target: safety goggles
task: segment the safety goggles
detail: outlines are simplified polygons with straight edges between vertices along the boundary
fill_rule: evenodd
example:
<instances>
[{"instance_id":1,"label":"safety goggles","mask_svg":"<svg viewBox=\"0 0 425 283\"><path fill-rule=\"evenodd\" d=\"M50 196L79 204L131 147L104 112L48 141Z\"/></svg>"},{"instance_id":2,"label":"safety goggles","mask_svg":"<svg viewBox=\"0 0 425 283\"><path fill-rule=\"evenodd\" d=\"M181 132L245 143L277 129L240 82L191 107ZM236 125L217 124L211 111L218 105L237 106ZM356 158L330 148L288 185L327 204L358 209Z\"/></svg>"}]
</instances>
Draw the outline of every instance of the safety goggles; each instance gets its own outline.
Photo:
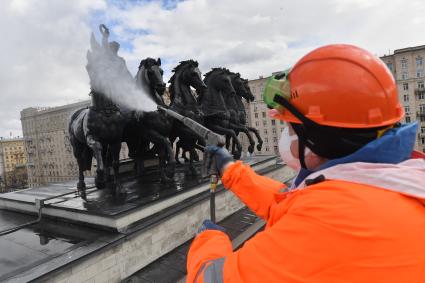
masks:
<instances>
[{"instance_id":1,"label":"safety goggles","mask_svg":"<svg viewBox=\"0 0 425 283\"><path fill-rule=\"evenodd\" d=\"M286 100L289 101L291 93L290 92L290 83L287 78L290 71L290 68L284 71L272 76L267 80L263 95L263 99L266 104L269 108L275 109L281 111L283 110L283 106L277 102L276 96L280 96Z\"/></svg>"}]
</instances>

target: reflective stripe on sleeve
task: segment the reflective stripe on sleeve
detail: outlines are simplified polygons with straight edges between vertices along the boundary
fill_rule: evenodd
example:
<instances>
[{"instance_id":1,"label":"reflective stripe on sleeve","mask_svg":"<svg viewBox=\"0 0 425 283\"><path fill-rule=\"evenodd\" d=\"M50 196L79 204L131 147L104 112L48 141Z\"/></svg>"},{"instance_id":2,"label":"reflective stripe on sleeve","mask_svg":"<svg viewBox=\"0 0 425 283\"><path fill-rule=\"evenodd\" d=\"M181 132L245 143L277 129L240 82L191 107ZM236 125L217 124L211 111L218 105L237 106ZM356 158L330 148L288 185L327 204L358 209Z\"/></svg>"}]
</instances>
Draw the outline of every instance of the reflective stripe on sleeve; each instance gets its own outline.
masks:
<instances>
[{"instance_id":1,"label":"reflective stripe on sleeve","mask_svg":"<svg viewBox=\"0 0 425 283\"><path fill-rule=\"evenodd\" d=\"M206 283L223 283L223 272L225 257L224 257L209 261L203 264L196 276L194 282L198 282L198 277L203 275L203 282Z\"/></svg>"},{"instance_id":2,"label":"reflective stripe on sleeve","mask_svg":"<svg viewBox=\"0 0 425 283\"><path fill-rule=\"evenodd\" d=\"M212 263L206 269L204 273L204 282L207 283L222 283L223 281L223 271L225 258L224 257L213 260Z\"/></svg>"}]
</instances>

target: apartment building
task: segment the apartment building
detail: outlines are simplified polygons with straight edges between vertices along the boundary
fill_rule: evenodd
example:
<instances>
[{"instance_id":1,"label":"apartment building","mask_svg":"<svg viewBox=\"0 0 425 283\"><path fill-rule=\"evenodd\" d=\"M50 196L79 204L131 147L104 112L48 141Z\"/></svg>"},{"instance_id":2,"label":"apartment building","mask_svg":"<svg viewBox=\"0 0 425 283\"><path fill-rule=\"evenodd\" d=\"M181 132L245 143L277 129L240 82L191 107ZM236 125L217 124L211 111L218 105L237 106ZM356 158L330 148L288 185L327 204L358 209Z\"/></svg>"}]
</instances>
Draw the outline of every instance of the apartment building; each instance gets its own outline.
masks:
<instances>
[{"instance_id":1,"label":"apartment building","mask_svg":"<svg viewBox=\"0 0 425 283\"><path fill-rule=\"evenodd\" d=\"M12 188L21 188L27 184L27 173L26 166L27 160L25 151L24 138L12 138L8 139L0 138L0 166L1 182L1 186L7 189Z\"/></svg>"},{"instance_id":2,"label":"apartment building","mask_svg":"<svg viewBox=\"0 0 425 283\"><path fill-rule=\"evenodd\" d=\"M405 113L404 122L412 122L416 120L419 123L417 139L415 147L418 150L425 152L425 74L424 69L425 61L425 45L411 47L394 50L394 54L382 56L381 58L386 64L393 74L396 81L400 100L404 107Z\"/></svg>"}]
</instances>

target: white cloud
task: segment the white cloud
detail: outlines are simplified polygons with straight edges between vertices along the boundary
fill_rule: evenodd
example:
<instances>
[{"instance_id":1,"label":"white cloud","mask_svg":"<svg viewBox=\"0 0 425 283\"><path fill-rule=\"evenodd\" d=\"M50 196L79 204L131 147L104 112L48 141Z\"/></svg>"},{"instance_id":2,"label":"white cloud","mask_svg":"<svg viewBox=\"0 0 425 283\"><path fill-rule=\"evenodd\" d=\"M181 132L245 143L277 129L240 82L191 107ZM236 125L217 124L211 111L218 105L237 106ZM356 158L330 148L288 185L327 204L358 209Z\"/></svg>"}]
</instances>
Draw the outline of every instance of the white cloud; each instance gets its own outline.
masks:
<instances>
[{"instance_id":1,"label":"white cloud","mask_svg":"<svg viewBox=\"0 0 425 283\"><path fill-rule=\"evenodd\" d=\"M134 48L127 58L131 60L138 60L146 56L165 57L170 63L166 68L171 69L179 60L193 58L198 60L203 71L215 66L225 66L240 72L247 77L252 78L285 68L292 64L302 55L320 45L332 43L349 43L361 46L380 56L390 49L422 44L420 33L425 6L424 1L340 0L312 1L308 0L290 1L273 0L261 1L189 0L178 4L174 10L163 10L159 2L141 2L122 8L113 8L107 17L119 23L114 29L119 37L129 39L129 31L142 29L148 30L151 34L136 37L130 40Z\"/></svg>"},{"instance_id":2,"label":"white cloud","mask_svg":"<svg viewBox=\"0 0 425 283\"><path fill-rule=\"evenodd\" d=\"M9 136L9 131L16 135L21 135L20 112L23 108L33 106L52 106L87 98L88 88L88 80L85 69L86 60L85 56L89 41L90 28L88 24L90 13L93 9L100 9L105 7L103 1L82 0L76 1L58 1L14 0L14 1L0 1L0 34L2 38L0 57L0 90L2 102L0 106L0 136Z\"/></svg>"},{"instance_id":3,"label":"white cloud","mask_svg":"<svg viewBox=\"0 0 425 283\"><path fill-rule=\"evenodd\" d=\"M0 56L0 92L4 103L0 104L0 136L12 131L16 133L20 130L19 111L24 107L40 105L55 105L87 98L88 78L85 69L85 56L89 41L90 22L106 21L112 28L113 36L124 46L131 44L131 49L122 49L119 53L127 59L130 70L134 72L140 60L146 57L162 57L167 76L178 61L191 58L199 61L201 69L205 72L212 67L223 66L239 72L247 78L253 78L286 68L307 52L323 44L336 43L349 43L359 45L378 55L382 55L390 50L423 44L422 28L425 21L425 3L421 0L324 0L320 1L304 0L268 0L264 1L250 0L229 1L221 0L190 0L178 3L175 9L167 10L158 1L138 2L110 2L86 0L73 1L35 0L0 1L0 33L3 38ZM103 11L101 18L93 18L93 10Z\"/></svg>"}]
</instances>

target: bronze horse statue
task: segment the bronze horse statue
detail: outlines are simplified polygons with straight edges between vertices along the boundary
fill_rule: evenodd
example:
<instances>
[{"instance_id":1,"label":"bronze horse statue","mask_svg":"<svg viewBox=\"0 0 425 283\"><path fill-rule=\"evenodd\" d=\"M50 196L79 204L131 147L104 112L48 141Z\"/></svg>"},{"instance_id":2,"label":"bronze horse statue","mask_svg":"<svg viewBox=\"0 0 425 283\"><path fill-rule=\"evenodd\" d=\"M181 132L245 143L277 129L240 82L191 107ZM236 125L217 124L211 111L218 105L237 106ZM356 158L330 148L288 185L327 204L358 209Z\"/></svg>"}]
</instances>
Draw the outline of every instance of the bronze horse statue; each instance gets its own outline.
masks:
<instances>
[{"instance_id":1,"label":"bronze horse statue","mask_svg":"<svg viewBox=\"0 0 425 283\"><path fill-rule=\"evenodd\" d=\"M111 176L113 182L112 184L116 195L125 193L118 180L119 162L119 155L121 147L121 139L125 120L119 108L107 98L103 94L91 91L91 107L80 109L74 112L71 117L68 126L70 138L70 142L72 146L74 155L77 160L79 171L79 180L77 184L77 188L82 198L86 198L84 176L84 171L91 170L92 160L93 154L97 162L95 181L96 188L104 189ZM114 171L112 177L110 174L110 165Z\"/></svg>"},{"instance_id":2,"label":"bronze horse statue","mask_svg":"<svg viewBox=\"0 0 425 283\"><path fill-rule=\"evenodd\" d=\"M170 84L169 90L171 100L170 109L182 115L190 118L202 124L203 122L203 114L199 108L198 101L191 89L192 86L198 93L203 92L206 88L206 86L202 79L201 73L198 67L198 62L191 60L181 61L173 70L174 74L169 80ZM178 161L178 156L180 148L185 152L190 152L189 169L191 173L196 174L196 170L194 166L193 162L199 160L198 156L195 149L198 148L198 143L203 145L204 141L195 133L180 122L176 121L172 132L169 139L174 142L178 136L179 139L176 145L176 161Z\"/></svg>"},{"instance_id":3,"label":"bronze horse statue","mask_svg":"<svg viewBox=\"0 0 425 283\"><path fill-rule=\"evenodd\" d=\"M148 158L152 158L158 155L160 172L160 178L162 182L170 180L174 175L175 167L174 152L171 144L168 139L174 123L173 118L167 116L163 113L158 111L152 111L148 112L133 112L133 114L128 120L124 129L123 141L127 143L129 150L129 157L135 160L136 175L141 175L145 172L144 161ZM163 72L160 59L147 58L141 61L135 78L137 86L153 100L157 105L166 106L162 97L165 90L165 84L163 80ZM153 143L153 148L149 148L151 143Z\"/></svg>"},{"instance_id":4,"label":"bronze horse statue","mask_svg":"<svg viewBox=\"0 0 425 283\"><path fill-rule=\"evenodd\" d=\"M137 175L141 175L144 171L144 158L153 157L154 153L152 149L149 148L150 144L149 140L143 137L144 133L139 129L141 128L139 120L144 114L133 111L129 111L130 113L124 129L123 140L127 144L129 151L129 157L135 161L135 170ZM161 59L146 58L140 61L138 71L135 77L136 85L157 104L160 105L165 106L163 96L165 89L165 84L163 80L163 71L161 67ZM161 115L160 120L167 130L170 126L167 119L164 119ZM168 175L172 175L174 173L169 171ZM162 161L163 165L168 161ZM174 163L170 159L168 162ZM169 170L173 170L171 167Z\"/></svg>"},{"instance_id":5,"label":"bronze horse statue","mask_svg":"<svg viewBox=\"0 0 425 283\"><path fill-rule=\"evenodd\" d=\"M208 88L204 92L200 94L199 102L204 115L205 126L217 133L232 138L236 145L236 150L232 153L236 159L240 158L242 150L242 146L236 135L235 130L244 131L245 129L239 125L231 121L231 114L226 103L225 98L236 95L235 90L232 84L229 70L222 68L214 68L205 75L204 81Z\"/></svg>"},{"instance_id":6,"label":"bronze horse statue","mask_svg":"<svg viewBox=\"0 0 425 283\"><path fill-rule=\"evenodd\" d=\"M250 89L248 85L248 80L241 78L240 74L231 72L229 73L231 81L236 93L235 95L228 95L225 99L226 104L229 109L231 117L231 122L239 126L241 128L233 128L237 135L241 132L245 133L248 139L250 144L248 148L248 153L252 154L254 150L255 142L250 132L254 133L258 141L257 148L260 151L262 147L263 141L260 136L256 129L247 125L246 114L245 108L242 99L245 99L248 103L254 100L255 98ZM235 151L236 143L232 139L232 152ZM226 147L229 148L230 139L228 137L226 140Z\"/></svg>"},{"instance_id":7,"label":"bronze horse statue","mask_svg":"<svg viewBox=\"0 0 425 283\"><path fill-rule=\"evenodd\" d=\"M70 139L74 155L77 160L79 171L79 180L77 184L77 188L82 198L86 198L86 186L84 180L84 171L91 169L93 155L97 162L95 184L97 188L102 189L107 185L111 185L116 195L124 194L125 192L118 180L119 166L119 155L121 147L121 140L125 121L125 117L119 107L111 100L111 96L116 89L114 87L118 82L118 78L127 82L132 82L132 78L126 66L124 59L118 56L119 44L115 42L108 42L109 32L108 28L104 25L100 25L99 29L103 37L101 46L96 40L93 33L91 37L91 49L87 53L87 64L86 68L90 78L91 92L91 106L87 108L83 108L76 111L71 115L68 127Z\"/></svg>"}]
</instances>

